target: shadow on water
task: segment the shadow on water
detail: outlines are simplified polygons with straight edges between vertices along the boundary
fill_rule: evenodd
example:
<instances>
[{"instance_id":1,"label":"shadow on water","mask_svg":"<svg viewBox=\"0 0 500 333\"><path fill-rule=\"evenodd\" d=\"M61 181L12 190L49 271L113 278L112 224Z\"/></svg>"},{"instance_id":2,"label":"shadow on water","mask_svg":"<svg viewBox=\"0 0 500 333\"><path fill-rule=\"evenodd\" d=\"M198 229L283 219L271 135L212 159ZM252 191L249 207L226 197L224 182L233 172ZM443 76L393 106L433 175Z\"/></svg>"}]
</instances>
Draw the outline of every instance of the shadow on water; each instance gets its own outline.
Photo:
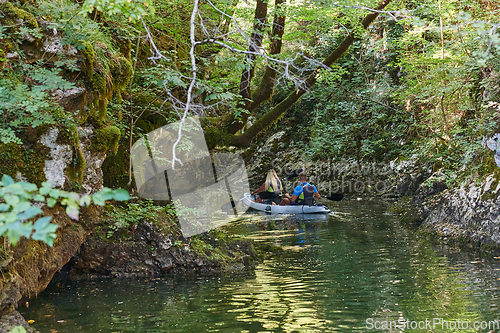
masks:
<instances>
[{"instance_id":1,"label":"shadow on water","mask_svg":"<svg viewBox=\"0 0 500 333\"><path fill-rule=\"evenodd\" d=\"M34 327L42 332L212 332L317 332L388 331L375 329L375 324L403 322L416 323L441 318L447 322L434 323L433 331L437 332L457 321L466 322L472 327L474 321L491 321L499 318L500 274L500 260L462 252L436 245L417 237L414 231L405 228L379 204L371 202L356 202L345 201L335 204L333 213L328 216L311 215L295 216L249 214L230 227L234 233L247 235L259 242L270 242L287 250L283 255L267 260L247 275L225 276L218 278L186 277L143 278L69 282L56 280L27 307L20 309L26 319L35 321ZM390 331L403 331L400 326ZM469 329L470 332L489 331Z\"/></svg>"}]
</instances>

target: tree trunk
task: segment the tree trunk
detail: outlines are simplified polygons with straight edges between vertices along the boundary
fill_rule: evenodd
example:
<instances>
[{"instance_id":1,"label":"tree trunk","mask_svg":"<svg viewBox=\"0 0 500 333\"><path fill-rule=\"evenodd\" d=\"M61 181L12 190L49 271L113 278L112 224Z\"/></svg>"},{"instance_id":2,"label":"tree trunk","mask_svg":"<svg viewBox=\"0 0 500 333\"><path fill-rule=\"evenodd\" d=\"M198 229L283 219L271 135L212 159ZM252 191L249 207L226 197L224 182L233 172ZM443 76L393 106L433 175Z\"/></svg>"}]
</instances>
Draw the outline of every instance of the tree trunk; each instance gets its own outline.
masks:
<instances>
[{"instance_id":1,"label":"tree trunk","mask_svg":"<svg viewBox=\"0 0 500 333\"><path fill-rule=\"evenodd\" d=\"M320 66L319 68L309 75L305 82L305 86L297 89L286 98L257 121L248 129L243 134L235 135L231 138L231 145L241 147L248 147L255 136L265 130L281 116L305 93L316 83L316 78L321 68ZM330 66L344 54L356 39L354 35L351 32L336 49L323 61L323 65ZM362 22L362 26L367 29L379 15L378 11L383 10L392 0L382 0L374 11L366 16Z\"/></svg>"},{"instance_id":2,"label":"tree trunk","mask_svg":"<svg viewBox=\"0 0 500 333\"><path fill-rule=\"evenodd\" d=\"M262 44L263 37L262 33L266 23L267 11L268 5L266 1L262 0L257 0L255 15L254 30L251 36L250 44L248 46L248 52L258 52ZM240 86L240 94L243 100L245 110L250 103L251 93L250 87L251 81L254 75L254 66L255 54L247 54L246 61L250 68L244 70L241 77Z\"/></svg>"},{"instance_id":3,"label":"tree trunk","mask_svg":"<svg viewBox=\"0 0 500 333\"><path fill-rule=\"evenodd\" d=\"M252 63L250 70L243 71L240 87L240 93L243 99L243 108L249 113L243 113L240 120L235 118L233 113L226 120L228 134L234 134L244 127L250 114L259 106L261 102L269 98L272 94L276 73L275 69L269 66L267 67L260 84L253 96L251 94L250 87L254 74L254 67ZM271 41L269 53L271 55L281 54L282 38L284 32L285 22L285 17L276 14L274 18L272 30L270 37ZM262 10L258 8L260 0L257 4L255 16L257 21L254 27L254 31L261 32L265 22L265 16ZM257 44L257 40L254 41L254 32L251 39L251 44L248 48L249 51L258 51L258 48L253 49L252 46ZM276 11L279 11L285 0L275 0ZM253 63L255 55L247 55L247 62ZM258 47L261 47L262 38L259 34ZM267 14L267 3L266 10L265 14ZM260 19L257 18L259 15Z\"/></svg>"}]
</instances>

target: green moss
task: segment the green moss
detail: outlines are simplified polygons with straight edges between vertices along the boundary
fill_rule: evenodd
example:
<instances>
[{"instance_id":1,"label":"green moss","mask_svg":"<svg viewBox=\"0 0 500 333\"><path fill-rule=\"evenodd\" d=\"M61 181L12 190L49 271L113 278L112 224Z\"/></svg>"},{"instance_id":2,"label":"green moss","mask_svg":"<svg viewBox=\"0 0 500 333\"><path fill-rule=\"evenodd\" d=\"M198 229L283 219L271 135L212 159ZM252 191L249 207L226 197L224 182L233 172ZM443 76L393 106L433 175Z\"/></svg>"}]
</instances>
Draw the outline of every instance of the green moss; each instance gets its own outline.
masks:
<instances>
[{"instance_id":1,"label":"green moss","mask_svg":"<svg viewBox=\"0 0 500 333\"><path fill-rule=\"evenodd\" d=\"M34 183L39 186L46 180L44 169L45 169L45 161L50 152L51 149L40 143L36 143L31 149L24 151L24 166L22 174L27 177L29 181Z\"/></svg>"},{"instance_id":2,"label":"green moss","mask_svg":"<svg viewBox=\"0 0 500 333\"><path fill-rule=\"evenodd\" d=\"M90 113L88 108L83 108L78 111L78 118L77 116L78 122L81 126L82 125L87 123Z\"/></svg>"},{"instance_id":3,"label":"green moss","mask_svg":"<svg viewBox=\"0 0 500 333\"><path fill-rule=\"evenodd\" d=\"M1 49L6 53L12 51L13 47L13 45L9 39L5 38L0 40L0 49Z\"/></svg>"},{"instance_id":4,"label":"green moss","mask_svg":"<svg viewBox=\"0 0 500 333\"><path fill-rule=\"evenodd\" d=\"M233 137L233 135L229 133L222 128L210 127L205 127L204 129L206 141L207 141L207 146L210 148L208 149L213 148L218 146L222 147L226 146L226 147L231 145L231 141Z\"/></svg>"},{"instance_id":5,"label":"green moss","mask_svg":"<svg viewBox=\"0 0 500 333\"><path fill-rule=\"evenodd\" d=\"M209 250L212 254L214 249L212 245L199 238L195 236L191 238L190 243L190 247L191 251L192 251L199 254L206 254Z\"/></svg>"},{"instance_id":6,"label":"green moss","mask_svg":"<svg viewBox=\"0 0 500 333\"><path fill-rule=\"evenodd\" d=\"M102 43L95 47L86 41L80 41L85 47L84 53L86 60L85 71L92 89L96 94L93 95L93 107L90 115L97 121L98 125L102 125L106 117L108 101L112 100L113 93L117 93L117 99L121 101L121 91L126 89L133 74L133 68L130 60L122 56L117 56L113 53L109 51L108 47ZM84 114L82 118L86 118Z\"/></svg>"},{"instance_id":7,"label":"green moss","mask_svg":"<svg viewBox=\"0 0 500 333\"><path fill-rule=\"evenodd\" d=\"M132 64L129 60L124 57L119 57L114 59L111 63L111 74L113 78L113 85L115 90L124 90L128 85L132 76L133 72L133 68Z\"/></svg>"},{"instance_id":8,"label":"green moss","mask_svg":"<svg viewBox=\"0 0 500 333\"><path fill-rule=\"evenodd\" d=\"M132 64L126 58L122 57L108 59L105 53L102 49L98 49L99 59L94 68L93 74L90 80L92 87L99 95L98 109L99 111L99 122L103 122L106 116L107 110L107 102L111 99L113 92L117 92L119 100L121 96L119 91L126 89L133 73Z\"/></svg>"},{"instance_id":9,"label":"green moss","mask_svg":"<svg viewBox=\"0 0 500 333\"><path fill-rule=\"evenodd\" d=\"M113 126L109 126L103 129L98 129L94 131L94 135L92 141L91 149L99 152L116 151L118 148L118 143L121 135L120 131L117 127Z\"/></svg>"},{"instance_id":10,"label":"green moss","mask_svg":"<svg viewBox=\"0 0 500 333\"><path fill-rule=\"evenodd\" d=\"M78 132L76 125L72 125L69 127L64 128L59 131L57 139L57 143L62 144L66 144L71 146L73 151L72 160L67 169L67 174L69 179L74 183L81 185L83 182L84 170L86 165L86 161L83 155L80 144Z\"/></svg>"},{"instance_id":11,"label":"green moss","mask_svg":"<svg viewBox=\"0 0 500 333\"><path fill-rule=\"evenodd\" d=\"M82 51L86 59L85 71L84 71L90 79L92 78L94 69L95 51L93 46L87 41L80 40L79 43L80 43L85 47Z\"/></svg>"},{"instance_id":12,"label":"green moss","mask_svg":"<svg viewBox=\"0 0 500 333\"><path fill-rule=\"evenodd\" d=\"M15 178L16 174L22 170L23 166L23 156L21 150L21 146L13 143L7 144L0 144L0 175L6 174L11 176L11 177Z\"/></svg>"},{"instance_id":13,"label":"green moss","mask_svg":"<svg viewBox=\"0 0 500 333\"><path fill-rule=\"evenodd\" d=\"M105 126L106 123L107 107L108 102L107 98L100 98L94 95L92 102L88 105L89 109L85 113L87 114L82 114L82 117L84 117L86 123L90 123L99 127ZM82 119L79 123L82 124Z\"/></svg>"},{"instance_id":14,"label":"green moss","mask_svg":"<svg viewBox=\"0 0 500 333\"><path fill-rule=\"evenodd\" d=\"M105 95L107 91L107 82L106 78L109 73L109 68L106 64L102 65L101 63L97 63L93 70L93 73L91 77L90 76L90 81L92 85L92 88L101 95Z\"/></svg>"},{"instance_id":15,"label":"green moss","mask_svg":"<svg viewBox=\"0 0 500 333\"><path fill-rule=\"evenodd\" d=\"M59 130L58 136L56 140L57 143L62 144L67 144L73 146L75 146L79 144L79 140L78 133L76 126L77 125L72 125L69 127L63 128Z\"/></svg>"},{"instance_id":16,"label":"green moss","mask_svg":"<svg viewBox=\"0 0 500 333\"><path fill-rule=\"evenodd\" d=\"M11 143L9 144L0 144L0 174L7 174L15 178L19 173L29 181L34 183L40 186L42 182L46 181L44 170L46 158L50 150L49 148L40 143L33 145L28 150L23 146Z\"/></svg>"},{"instance_id":17,"label":"green moss","mask_svg":"<svg viewBox=\"0 0 500 333\"><path fill-rule=\"evenodd\" d=\"M16 7L10 2L0 3L0 12L2 12L2 16L1 19L2 25L9 26L17 26L17 19L22 19L27 26L31 28L38 28L38 23L35 18L32 14L22 9Z\"/></svg>"},{"instance_id":18,"label":"green moss","mask_svg":"<svg viewBox=\"0 0 500 333\"><path fill-rule=\"evenodd\" d=\"M117 38L116 42L117 42L120 52L123 56L129 60L131 59L131 54L132 44L130 40L128 39L121 38Z\"/></svg>"},{"instance_id":19,"label":"green moss","mask_svg":"<svg viewBox=\"0 0 500 333\"><path fill-rule=\"evenodd\" d=\"M124 146L120 145L118 149L115 154L111 154L105 159L101 168L103 171L103 178L104 186L112 188L126 188L129 179L128 175L129 167L129 154L126 150Z\"/></svg>"}]
</instances>

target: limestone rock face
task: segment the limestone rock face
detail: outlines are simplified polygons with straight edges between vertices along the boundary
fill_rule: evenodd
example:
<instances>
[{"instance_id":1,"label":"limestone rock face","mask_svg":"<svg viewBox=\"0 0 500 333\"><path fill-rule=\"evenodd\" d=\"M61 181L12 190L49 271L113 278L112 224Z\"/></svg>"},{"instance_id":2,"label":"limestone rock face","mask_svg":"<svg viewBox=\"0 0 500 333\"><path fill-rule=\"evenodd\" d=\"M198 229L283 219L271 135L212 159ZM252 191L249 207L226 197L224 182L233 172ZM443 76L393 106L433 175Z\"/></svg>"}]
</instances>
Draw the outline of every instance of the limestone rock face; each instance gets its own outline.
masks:
<instances>
[{"instance_id":1,"label":"limestone rock face","mask_svg":"<svg viewBox=\"0 0 500 333\"><path fill-rule=\"evenodd\" d=\"M500 199L497 195L500 188L500 184L493 174L480 183L463 184L460 188L442 192L425 200L424 209L426 217L421 226L421 231L439 235L446 241L477 248L487 251L500 251Z\"/></svg>"},{"instance_id":2,"label":"limestone rock face","mask_svg":"<svg viewBox=\"0 0 500 333\"><path fill-rule=\"evenodd\" d=\"M56 143L59 132L59 128L53 128L40 138L41 143L50 148L50 155L45 161L45 166L44 170L47 181L51 183L53 187L58 187L63 188L67 178L65 175L65 171L72 158L72 150L70 146L65 144L60 144Z\"/></svg>"},{"instance_id":3,"label":"limestone rock face","mask_svg":"<svg viewBox=\"0 0 500 333\"><path fill-rule=\"evenodd\" d=\"M499 133L495 133L492 137L488 138L483 138L483 145L487 146L487 147L495 153L494 158L497 165L498 166L500 166L500 135Z\"/></svg>"},{"instance_id":4,"label":"limestone rock face","mask_svg":"<svg viewBox=\"0 0 500 333\"><path fill-rule=\"evenodd\" d=\"M45 39L43 48L45 52L53 54L63 54L67 56L76 56L78 52L78 51L75 46L70 45L66 45L66 47L63 46L65 46L62 42L62 37L56 36L49 36Z\"/></svg>"},{"instance_id":5,"label":"limestone rock face","mask_svg":"<svg viewBox=\"0 0 500 333\"><path fill-rule=\"evenodd\" d=\"M85 162L84 177L82 187L88 195L89 194L99 191L103 188L103 172L101 167L106 157L106 153L94 151L90 149L91 145L91 138L94 132L93 126L83 127L78 129L80 144Z\"/></svg>"},{"instance_id":6,"label":"limestone rock face","mask_svg":"<svg viewBox=\"0 0 500 333\"><path fill-rule=\"evenodd\" d=\"M45 161L45 166L44 171L47 181L51 183L53 187L64 188L66 185L71 184L71 180L69 179L67 169L73 163L74 155L74 148L67 144L62 144L57 142L59 132L59 128L52 128L39 139L41 143L50 149L49 155ZM82 187L87 194L94 193L103 188L103 174L101 166L106 157L106 153L93 151L91 148L91 140L94 130L92 126L78 127L78 132L81 151L85 160L85 164Z\"/></svg>"}]
</instances>

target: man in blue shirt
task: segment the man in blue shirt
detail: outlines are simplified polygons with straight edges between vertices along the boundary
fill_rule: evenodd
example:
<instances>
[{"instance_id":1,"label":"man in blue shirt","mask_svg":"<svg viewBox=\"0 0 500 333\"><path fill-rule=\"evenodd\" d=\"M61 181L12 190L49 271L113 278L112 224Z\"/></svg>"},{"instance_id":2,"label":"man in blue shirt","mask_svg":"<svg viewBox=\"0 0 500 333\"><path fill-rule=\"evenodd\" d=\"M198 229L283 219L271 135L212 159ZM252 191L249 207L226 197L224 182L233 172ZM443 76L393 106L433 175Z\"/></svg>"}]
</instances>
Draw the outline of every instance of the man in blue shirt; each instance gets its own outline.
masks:
<instances>
[{"instance_id":1,"label":"man in blue shirt","mask_svg":"<svg viewBox=\"0 0 500 333\"><path fill-rule=\"evenodd\" d=\"M307 176L305 172L301 172L299 175L299 181L302 183L296 187L292 196L290 200L292 204L302 204L313 205L313 198L320 199L321 197L317 190L315 186L307 182Z\"/></svg>"}]
</instances>

